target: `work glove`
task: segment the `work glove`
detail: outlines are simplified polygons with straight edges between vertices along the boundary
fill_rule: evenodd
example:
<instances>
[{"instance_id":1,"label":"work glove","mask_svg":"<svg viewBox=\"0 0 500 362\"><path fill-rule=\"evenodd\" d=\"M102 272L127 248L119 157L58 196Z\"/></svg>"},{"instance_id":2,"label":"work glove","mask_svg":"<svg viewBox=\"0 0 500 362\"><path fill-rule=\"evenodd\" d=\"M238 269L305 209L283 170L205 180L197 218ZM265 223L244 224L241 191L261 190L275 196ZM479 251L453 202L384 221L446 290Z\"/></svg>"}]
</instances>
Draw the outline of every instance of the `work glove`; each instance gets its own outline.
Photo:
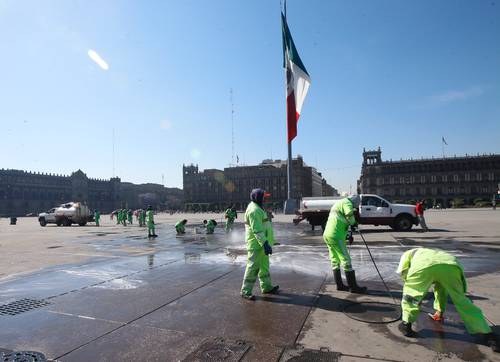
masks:
<instances>
[{"instance_id":1,"label":"work glove","mask_svg":"<svg viewBox=\"0 0 500 362\"><path fill-rule=\"evenodd\" d=\"M349 243L349 245L352 245L354 241L352 229L348 232L348 234L347 239Z\"/></svg>"},{"instance_id":2,"label":"work glove","mask_svg":"<svg viewBox=\"0 0 500 362\"><path fill-rule=\"evenodd\" d=\"M265 254L266 255L271 255L272 253L272 247L269 245L268 241L265 241L264 245L263 243L263 246Z\"/></svg>"}]
</instances>

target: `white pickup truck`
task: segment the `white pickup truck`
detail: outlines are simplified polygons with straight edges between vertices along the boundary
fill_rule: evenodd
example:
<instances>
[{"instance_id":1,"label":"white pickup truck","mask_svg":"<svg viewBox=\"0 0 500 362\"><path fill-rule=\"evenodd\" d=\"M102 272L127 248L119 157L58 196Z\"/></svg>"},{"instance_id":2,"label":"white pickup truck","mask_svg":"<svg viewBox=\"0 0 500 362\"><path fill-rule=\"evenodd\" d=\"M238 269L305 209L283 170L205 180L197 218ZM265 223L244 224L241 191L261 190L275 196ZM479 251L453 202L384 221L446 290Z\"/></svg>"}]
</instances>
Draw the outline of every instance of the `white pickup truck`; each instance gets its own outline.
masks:
<instances>
[{"instance_id":1,"label":"white pickup truck","mask_svg":"<svg viewBox=\"0 0 500 362\"><path fill-rule=\"evenodd\" d=\"M417 218L414 205L404 204L393 204L378 195L368 194L360 194L361 200L357 218L359 224L366 225L386 225L396 230L407 231L411 229L413 225L418 225L418 218ZM331 207L342 198L338 197L313 197L311 198L304 198L301 200L300 209L296 212L297 216L293 220L294 224L297 224L303 220L307 220L313 228L319 226L325 227Z\"/></svg>"},{"instance_id":2,"label":"white pickup truck","mask_svg":"<svg viewBox=\"0 0 500 362\"><path fill-rule=\"evenodd\" d=\"M39 222L42 227L50 223L54 223L58 226L64 225L65 226L70 226L75 223L81 226L85 226L89 221L93 221L93 215L89 209L86 205L79 202L69 202L56 207L51 209L46 212L39 214Z\"/></svg>"}]
</instances>

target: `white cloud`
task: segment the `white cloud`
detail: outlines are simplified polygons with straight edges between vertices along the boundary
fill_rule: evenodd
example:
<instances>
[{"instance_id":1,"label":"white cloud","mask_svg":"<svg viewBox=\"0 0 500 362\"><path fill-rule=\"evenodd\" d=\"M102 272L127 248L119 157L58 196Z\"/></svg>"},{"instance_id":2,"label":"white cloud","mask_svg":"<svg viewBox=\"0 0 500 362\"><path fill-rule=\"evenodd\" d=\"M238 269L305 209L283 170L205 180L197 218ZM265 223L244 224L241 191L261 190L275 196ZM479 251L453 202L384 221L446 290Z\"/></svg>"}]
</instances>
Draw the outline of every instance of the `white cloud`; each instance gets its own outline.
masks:
<instances>
[{"instance_id":1,"label":"white cloud","mask_svg":"<svg viewBox=\"0 0 500 362\"><path fill-rule=\"evenodd\" d=\"M192 158L196 160L200 158L201 154L200 150L196 148L192 148L194 149L191 149L190 154Z\"/></svg>"},{"instance_id":2,"label":"white cloud","mask_svg":"<svg viewBox=\"0 0 500 362\"><path fill-rule=\"evenodd\" d=\"M443 92L444 93L434 95L430 97L430 100L434 105L445 104L458 101L464 101L468 99L477 97L483 95L484 91L483 87L477 86L462 90L454 90Z\"/></svg>"},{"instance_id":3,"label":"white cloud","mask_svg":"<svg viewBox=\"0 0 500 362\"><path fill-rule=\"evenodd\" d=\"M108 70L109 68L109 66L105 60L95 51L91 49L88 50L88 55L98 66L104 70Z\"/></svg>"},{"instance_id":4,"label":"white cloud","mask_svg":"<svg viewBox=\"0 0 500 362\"><path fill-rule=\"evenodd\" d=\"M171 129L172 127L172 123L168 120L162 120L160 123L160 128L164 130L168 130L167 131Z\"/></svg>"}]
</instances>

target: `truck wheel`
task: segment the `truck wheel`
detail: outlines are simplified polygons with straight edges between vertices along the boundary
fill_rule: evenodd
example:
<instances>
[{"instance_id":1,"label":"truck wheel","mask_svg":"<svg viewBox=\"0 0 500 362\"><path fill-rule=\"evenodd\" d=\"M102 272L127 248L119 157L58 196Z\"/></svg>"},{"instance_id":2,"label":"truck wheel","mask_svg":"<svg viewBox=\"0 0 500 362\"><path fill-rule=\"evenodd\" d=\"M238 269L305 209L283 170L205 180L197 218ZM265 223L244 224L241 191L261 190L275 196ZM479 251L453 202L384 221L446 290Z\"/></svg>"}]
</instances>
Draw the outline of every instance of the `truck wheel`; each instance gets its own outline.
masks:
<instances>
[{"instance_id":1,"label":"truck wheel","mask_svg":"<svg viewBox=\"0 0 500 362\"><path fill-rule=\"evenodd\" d=\"M62 221L61 220L57 220L56 223L57 226L61 226L62 225Z\"/></svg>"},{"instance_id":2,"label":"truck wheel","mask_svg":"<svg viewBox=\"0 0 500 362\"><path fill-rule=\"evenodd\" d=\"M46 222L45 218L42 218L39 220L40 226L45 227L47 223Z\"/></svg>"},{"instance_id":3,"label":"truck wheel","mask_svg":"<svg viewBox=\"0 0 500 362\"><path fill-rule=\"evenodd\" d=\"M326 223L323 223L321 226L323 233L325 231L326 227Z\"/></svg>"},{"instance_id":4,"label":"truck wheel","mask_svg":"<svg viewBox=\"0 0 500 362\"><path fill-rule=\"evenodd\" d=\"M80 226L84 226L88 223L86 222L81 222L77 224Z\"/></svg>"},{"instance_id":5,"label":"truck wheel","mask_svg":"<svg viewBox=\"0 0 500 362\"><path fill-rule=\"evenodd\" d=\"M412 229L413 223L409 216L401 215L403 216L398 216L396 220L395 221L394 228L399 231L408 231Z\"/></svg>"},{"instance_id":6,"label":"truck wheel","mask_svg":"<svg viewBox=\"0 0 500 362\"><path fill-rule=\"evenodd\" d=\"M64 219L63 222L63 226L71 226L71 221L68 219Z\"/></svg>"}]
</instances>

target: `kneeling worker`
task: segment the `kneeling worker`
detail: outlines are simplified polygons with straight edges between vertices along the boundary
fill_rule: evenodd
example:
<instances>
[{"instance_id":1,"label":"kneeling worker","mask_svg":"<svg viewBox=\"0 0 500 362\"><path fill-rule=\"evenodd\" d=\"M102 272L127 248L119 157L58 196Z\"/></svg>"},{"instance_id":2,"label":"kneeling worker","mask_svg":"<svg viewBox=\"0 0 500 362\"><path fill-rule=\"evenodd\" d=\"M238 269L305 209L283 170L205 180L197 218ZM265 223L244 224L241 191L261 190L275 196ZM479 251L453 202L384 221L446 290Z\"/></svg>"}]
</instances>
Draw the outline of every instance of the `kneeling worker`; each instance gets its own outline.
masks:
<instances>
[{"instance_id":1,"label":"kneeling worker","mask_svg":"<svg viewBox=\"0 0 500 362\"><path fill-rule=\"evenodd\" d=\"M354 209L359 207L360 199L359 195L353 195L353 196L339 200L331 208L323 236L325 242L328 248L335 281L337 286L337 290L344 291L349 291L352 293L365 293L367 288L358 286L356 281L355 272L352 267L351 258L346 246L346 242L349 226L354 227L357 223L354 214ZM344 270L346 275L348 286L343 285L340 268L341 266Z\"/></svg>"},{"instance_id":2,"label":"kneeling worker","mask_svg":"<svg viewBox=\"0 0 500 362\"><path fill-rule=\"evenodd\" d=\"M206 228L206 233L209 234L213 234L217 223L214 219L209 219L211 220L204 220L203 223Z\"/></svg>"},{"instance_id":3,"label":"kneeling worker","mask_svg":"<svg viewBox=\"0 0 500 362\"><path fill-rule=\"evenodd\" d=\"M263 204L265 191L261 188L252 190L250 198L252 202L248 206L245 213L245 237L247 245L247 263L241 290L241 296L246 299L251 300L255 299L252 293L253 287L258 276L261 290L265 294L273 294L277 293L279 289L278 285L272 286L269 270L269 257L272 253L272 233L266 228L272 228L272 224L268 221L266 212L263 208Z\"/></svg>"},{"instance_id":4,"label":"kneeling worker","mask_svg":"<svg viewBox=\"0 0 500 362\"><path fill-rule=\"evenodd\" d=\"M175 224L175 228L177 233L177 235L184 234L185 234L185 225L187 224L187 220L185 219L183 219Z\"/></svg>"},{"instance_id":5,"label":"kneeling worker","mask_svg":"<svg viewBox=\"0 0 500 362\"><path fill-rule=\"evenodd\" d=\"M407 250L401 257L397 271L401 276L404 282L402 302L402 322L399 327L400 331L407 337L416 337L416 333L411 328L413 322L415 322L420 311L420 304L432 284L435 298L434 304L435 314L428 314L435 321L442 322L449 294L469 334L482 334L485 343L489 345L494 351L499 352L500 350L496 335L492 331L480 309L472 303L470 299L466 297L467 285L462 266L455 257L443 251L424 248Z\"/></svg>"}]
</instances>

